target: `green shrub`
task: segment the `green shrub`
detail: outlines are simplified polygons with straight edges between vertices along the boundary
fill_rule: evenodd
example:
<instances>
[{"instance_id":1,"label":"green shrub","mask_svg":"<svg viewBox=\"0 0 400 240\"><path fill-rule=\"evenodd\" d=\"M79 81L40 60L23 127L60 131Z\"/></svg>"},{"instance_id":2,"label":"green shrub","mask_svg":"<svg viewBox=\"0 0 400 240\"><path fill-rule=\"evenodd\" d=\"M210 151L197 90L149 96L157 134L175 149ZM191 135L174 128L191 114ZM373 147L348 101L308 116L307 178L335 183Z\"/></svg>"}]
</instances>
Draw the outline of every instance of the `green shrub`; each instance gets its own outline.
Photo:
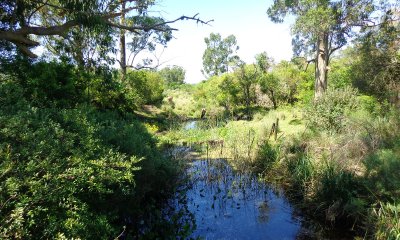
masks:
<instances>
[{"instance_id":1,"label":"green shrub","mask_svg":"<svg viewBox=\"0 0 400 240\"><path fill-rule=\"evenodd\" d=\"M123 118L115 112L99 111L89 107L79 107L75 109L43 108L32 107L24 98L24 91L21 85L8 76L0 75L0 214L0 239L28 239L32 238L45 239L61 238L102 239L117 236L123 223L120 218L145 211L145 201L151 202L152 197L166 190L168 183L167 179L173 168L171 163L161 156L155 147L155 141L142 125L129 115Z\"/></svg>"},{"instance_id":2,"label":"green shrub","mask_svg":"<svg viewBox=\"0 0 400 240\"><path fill-rule=\"evenodd\" d=\"M379 106L379 104L376 98L372 96L364 95L362 95L358 97L358 101L359 101L361 108L365 109L366 110L371 113L377 113L377 109Z\"/></svg>"},{"instance_id":3,"label":"green shrub","mask_svg":"<svg viewBox=\"0 0 400 240\"><path fill-rule=\"evenodd\" d=\"M308 121L310 127L316 129L322 130L326 130L332 132L338 132L343 129L346 123L345 118L346 111L350 111L358 107L357 97L357 91L354 89L348 87L343 89L335 89L327 91L321 98L317 100L310 106L306 110L305 117Z\"/></svg>"},{"instance_id":4,"label":"green shrub","mask_svg":"<svg viewBox=\"0 0 400 240\"><path fill-rule=\"evenodd\" d=\"M356 190L359 185L355 178L353 174L340 168L337 164L326 160L323 167L320 167L320 187L317 192L317 197L324 201L332 202L339 201L345 203L349 201L356 194Z\"/></svg>"},{"instance_id":5,"label":"green shrub","mask_svg":"<svg viewBox=\"0 0 400 240\"><path fill-rule=\"evenodd\" d=\"M145 104L158 104L162 102L163 96L164 85L164 81L160 74L156 73L156 72L140 70L141 71L132 71L128 72L126 81L124 85L126 92L126 97L138 107L140 107Z\"/></svg>"},{"instance_id":6,"label":"green shrub","mask_svg":"<svg viewBox=\"0 0 400 240\"><path fill-rule=\"evenodd\" d=\"M17 60L10 63L8 67L4 66L6 74L8 72L17 78L24 90L24 96L33 106L48 107L52 106L65 107L73 107L85 100L84 96L85 84L84 75L80 72L71 64L64 62L59 62L53 61L49 62L41 61L33 63L25 61L19 61ZM20 69L15 69L17 67Z\"/></svg>"},{"instance_id":7,"label":"green shrub","mask_svg":"<svg viewBox=\"0 0 400 240\"><path fill-rule=\"evenodd\" d=\"M364 162L366 169L367 184L376 195L391 200L395 200L400 199L400 177L399 173L400 165L400 160L399 153L389 149L384 149L378 151L367 158Z\"/></svg>"}]
</instances>

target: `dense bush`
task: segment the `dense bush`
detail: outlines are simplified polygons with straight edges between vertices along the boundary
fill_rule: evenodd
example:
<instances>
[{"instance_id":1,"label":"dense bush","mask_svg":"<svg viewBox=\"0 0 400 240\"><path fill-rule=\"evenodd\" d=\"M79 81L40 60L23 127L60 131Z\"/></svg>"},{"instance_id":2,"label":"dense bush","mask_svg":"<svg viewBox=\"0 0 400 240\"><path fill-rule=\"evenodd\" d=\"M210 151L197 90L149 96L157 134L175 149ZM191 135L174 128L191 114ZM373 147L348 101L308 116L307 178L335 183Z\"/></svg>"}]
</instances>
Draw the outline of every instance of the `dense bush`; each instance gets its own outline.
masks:
<instances>
[{"instance_id":1,"label":"dense bush","mask_svg":"<svg viewBox=\"0 0 400 240\"><path fill-rule=\"evenodd\" d=\"M173 168L157 151L154 140L147 132L144 126L129 116L122 118L119 114L108 112L99 112L89 107L79 107L75 109L43 108L33 107L23 96L25 89L9 76L0 75L0 227L0 239L59 238L103 239L116 236L120 230L123 223L119 218L144 211L145 207L139 208L139 204L144 202L143 197L156 195L167 183L167 179Z\"/></svg>"},{"instance_id":2,"label":"dense bush","mask_svg":"<svg viewBox=\"0 0 400 240\"><path fill-rule=\"evenodd\" d=\"M4 72L14 75L18 80L24 90L24 96L30 101L32 105L42 107L56 106L71 107L86 100L84 97L84 93L87 83L86 83L84 74L80 72L71 64L64 62L47 62L41 61L33 63L25 60L16 60L2 66Z\"/></svg>"},{"instance_id":3,"label":"dense bush","mask_svg":"<svg viewBox=\"0 0 400 240\"><path fill-rule=\"evenodd\" d=\"M124 85L126 93L126 97L138 107L140 107L145 104L156 104L161 103L162 99L163 99L164 81L159 73L150 71L141 70L139 71L134 71L128 72L126 81Z\"/></svg>"},{"instance_id":4,"label":"dense bush","mask_svg":"<svg viewBox=\"0 0 400 240\"><path fill-rule=\"evenodd\" d=\"M346 111L354 110L358 106L357 99L357 91L349 87L342 89L335 89L327 91L322 97L314 101L312 105L308 107L305 114L311 128L322 130L327 130L333 132L339 132L346 125L345 116Z\"/></svg>"}]
</instances>

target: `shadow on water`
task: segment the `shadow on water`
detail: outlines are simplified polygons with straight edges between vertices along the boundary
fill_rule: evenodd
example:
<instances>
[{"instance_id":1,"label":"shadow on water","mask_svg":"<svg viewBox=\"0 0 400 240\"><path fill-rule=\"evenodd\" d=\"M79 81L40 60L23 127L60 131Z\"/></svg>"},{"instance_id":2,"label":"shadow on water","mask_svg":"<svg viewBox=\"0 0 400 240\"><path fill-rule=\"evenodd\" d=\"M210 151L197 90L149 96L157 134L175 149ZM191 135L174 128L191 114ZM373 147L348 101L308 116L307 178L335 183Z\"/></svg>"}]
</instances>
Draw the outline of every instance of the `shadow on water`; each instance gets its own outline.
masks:
<instances>
[{"instance_id":1,"label":"shadow on water","mask_svg":"<svg viewBox=\"0 0 400 240\"><path fill-rule=\"evenodd\" d=\"M168 208L165 208L162 215L167 222L174 222L166 228L178 239L188 238L195 239L313 239L352 239L352 235L342 234L340 230L336 229L325 231L323 224L303 216L299 209L295 209L288 201L283 191L275 188L271 188L266 182L258 180L256 175L250 171L234 171L225 159L194 159L191 155L193 148L183 146L174 148L170 155L182 155L184 159L191 159L188 167L182 177L183 182L176 191L175 196L168 201ZM206 121L188 121L182 127L186 130L202 128ZM166 236L165 231L159 235ZM156 229L164 229L165 226Z\"/></svg>"},{"instance_id":2,"label":"shadow on water","mask_svg":"<svg viewBox=\"0 0 400 240\"><path fill-rule=\"evenodd\" d=\"M265 184L257 180L255 176L250 173L240 173L233 170L224 159L216 159L214 160L196 160L191 163L187 171L188 185L185 204L194 217L196 228L190 237L196 238L213 239L295 239L299 237L299 234L304 234L301 225L301 219L293 214L293 210L286 200L280 194L275 192Z\"/></svg>"}]
</instances>

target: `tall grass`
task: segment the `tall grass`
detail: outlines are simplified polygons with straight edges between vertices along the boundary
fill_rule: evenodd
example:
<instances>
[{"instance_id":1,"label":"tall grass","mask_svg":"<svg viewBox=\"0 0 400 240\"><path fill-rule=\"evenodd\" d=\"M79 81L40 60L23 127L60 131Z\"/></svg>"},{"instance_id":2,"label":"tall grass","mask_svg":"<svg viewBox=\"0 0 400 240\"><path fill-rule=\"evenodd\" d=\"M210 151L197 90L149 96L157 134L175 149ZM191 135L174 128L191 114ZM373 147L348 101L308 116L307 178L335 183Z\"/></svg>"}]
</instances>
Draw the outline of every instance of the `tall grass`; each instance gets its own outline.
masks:
<instances>
[{"instance_id":1,"label":"tall grass","mask_svg":"<svg viewBox=\"0 0 400 240\"><path fill-rule=\"evenodd\" d=\"M334 123L335 117L329 113L318 116L307 116L307 114L318 114L322 111L331 111L329 106L313 112L292 108L284 108L265 113L256 113L252 121L231 121L224 124L210 124L203 128L191 130L177 130L164 135L164 139L184 139L184 141L203 142L219 139L224 141L223 157L227 158L236 168L257 170L263 174L266 180L283 183L290 196L311 215L333 225L341 225L353 230L353 234L384 239L398 239L399 228L397 211L393 202L398 202L400 198L400 176L398 172L400 165L400 110L385 110L384 114L375 109L382 109L379 105L373 106L376 102L369 103L367 107L357 101L348 91L340 96L339 100L330 106L340 115L340 122ZM331 125L326 128L320 126L316 128L309 119L315 120L323 117ZM271 125L279 118L279 128L276 140L270 136ZM221 157L220 148L207 148L207 157ZM351 106L344 107L353 111L339 109L342 104L346 105L345 97L351 97L352 101Z\"/></svg>"},{"instance_id":2,"label":"tall grass","mask_svg":"<svg viewBox=\"0 0 400 240\"><path fill-rule=\"evenodd\" d=\"M398 222L396 206L392 203L400 200L400 176L397 171L400 167L400 126L399 111L395 109L387 111L385 115L368 112L360 106L352 112L343 113L341 123L347 123L340 126L340 132L335 128L329 129L307 130L296 138L281 142L280 156L285 156L284 160L280 166L285 168L286 178L284 182L289 184L294 193L308 209L313 209L312 214L334 224L344 224L351 228L357 229L357 233L380 239L398 239L400 230ZM370 229L376 229L375 235Z\"/></svg>"},{"instance_id":3,"label":"tall grass","mask_svg":"<svg viewBox=\"0 0 400 240\"><path fill-rule=\"evenodd\" d=\"M380 240L387 239L396 240L400 239L400 204L384 203L380 202L377 207L373 212L376 220L376 229L375 238Z\"/></svg>"}]
</instances>

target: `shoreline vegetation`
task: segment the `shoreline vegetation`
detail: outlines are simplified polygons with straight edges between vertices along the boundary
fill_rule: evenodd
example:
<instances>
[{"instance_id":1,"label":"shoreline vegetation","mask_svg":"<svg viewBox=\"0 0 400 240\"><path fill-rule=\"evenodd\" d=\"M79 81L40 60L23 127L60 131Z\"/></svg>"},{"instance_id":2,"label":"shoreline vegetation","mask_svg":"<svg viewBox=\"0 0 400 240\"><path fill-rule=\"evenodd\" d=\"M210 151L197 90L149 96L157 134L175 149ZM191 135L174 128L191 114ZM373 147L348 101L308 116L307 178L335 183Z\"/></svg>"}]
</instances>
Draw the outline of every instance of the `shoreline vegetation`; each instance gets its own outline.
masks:
<instances>
[{"instance_id":1,"label":"shoreline vegetation","mask_svg":"<svg viewBox=\"0 0 400 240\"><path fill-rule=\"evenodd\" d=\"M264 11L272 22L280 23L290 14L293 52L292 60L275 61L266 51L255 54L253 62L244 62L238 54L240 44L235 35L223 36L215 32L204 38L205 48L202 59L204 80L195 84L185 84L185 69L180 66L162 66L163 61L158 54L173 40L177 22L185 21L209 26L213 19L201 19L199 14L166 19L162 11L154 10L159 1L39 0L2 0L0 4L0 239L189 239L196 227L195 215L189 210L186 192L188 162L184 155L195 153L196 158L226 159L234 171L252 172L262 184L282 189L286 197L306 218L316 239L352 238L357 239L400 240L400 1L342 0L273 1ZM273 38L268 29L255 29ZM330 231L344 233L345 236L330 235ZM269 209L263 204L256 209ZM212 201L218 197L210 195Z\"/></svg>"},{"instance_id":2,"label":"shoreline vegetation","mask_svg":"<svg viewBox=\"0 0 400 240\"><path fill-rule=\"evenodd\" d=\"M351 89L328 92L326 98L334 101L338 105L327 107L323 99L309 107L288 106L262 113L256 112L250 121L221 120L211 118L194 122L188 121L186 125L197 125L189 128L174 128L158 136L161 143L174 142L200 151L203 158L226 158L236 170L257 172L260 179L284 189L287 196L312 222L318 219L317 224L340 231L346 231L352 238L399 239L398 200L399 196L398 188L400 179L397 173L400 147L399 142L400 130L399 110L394 108L388 111L371 113L368 109L379 109L383 107L378 103L371 108L370 103ZM279 124L276 141L272 129L279 118ZM323 128L330 122L332 123L329 128ZM332 114L336 108L340 111Z\"/></svg>"},{"instance_id":3,"label":"shoreline vegetation","mask_svg":"<svg viewBox=\"0 0 400 240\"><path fill-rule=\"evenodd\" d=\"M399 176L400 128L399 109L364 95L349 87L328 91L325 97L314 103L283 104L276 109L253 107L249 111L244 107L235 107L235 111L227 111L211 98L216 93L206 90L216 79L194 86L184 86L173 89L173 99L169 100L171 93L167 91L158 105L149 104L142 108L137 107L134 114L124 113L128 108L129 94L120 96L126 103L113 110L104 107L112 101L95 97L107 93L108 98L118 93L118 85L105 89L92 88L90 97L85 88L71 87L43 89L40 80L44 75L35 80L32 75L2 75L0 88L1 118L1 210L2 238L17 238L38 236L64 238L79 236L83 238L117 236L125 224L132 235L152 238L158 236L189 236L193 225L191 217L184 223L176 219L167 230L160 225L166 224L168 218L160 212L164 201L174 195L184 163L177 156L165 154L166 150L179 146L192 147L205 158L226 158L235 170L249 170L258 174L260 179L285 190L286 197L313 222L326 228L336 227L344 229L357 238L394 239L399 238ZM80 75L68 65L50 63L47 68L56 68L53 78L55 82L63 78L76 84ZM66 97L52 99L54 91L63 91ZM201 106L207 106L205 119L200 119ZM86 103L89 97L93 98L94 106ZM193 97L201 91L208 93L200 97ZM175 213L171 208L170 213L184 216L183 212ZM82 102L77 104L70 95ZM133 221L132 215L141 221Z\"/></svg>"}]
</instances>

